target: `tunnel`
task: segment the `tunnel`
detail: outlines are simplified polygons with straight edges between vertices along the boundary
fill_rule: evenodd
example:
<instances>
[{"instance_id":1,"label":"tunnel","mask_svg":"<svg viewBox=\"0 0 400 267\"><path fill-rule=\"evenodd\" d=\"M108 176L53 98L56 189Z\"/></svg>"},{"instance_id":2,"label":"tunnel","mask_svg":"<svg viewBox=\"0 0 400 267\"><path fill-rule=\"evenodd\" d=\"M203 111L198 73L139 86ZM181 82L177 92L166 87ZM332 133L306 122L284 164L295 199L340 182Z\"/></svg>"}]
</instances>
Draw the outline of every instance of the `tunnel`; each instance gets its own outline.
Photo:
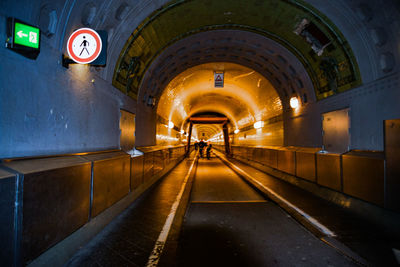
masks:
<instances>
[{"instance_id":1,"label":"tunnel","mask_svg":"<svg viewBox=\"0 0 400 267\"><path fill-rule=\"evenodd\" d=\"M395 0L341 0L329 1L307 0L97 0L15 1L5 0L0 2L0 103L0 264L4 266L260 266L313 266L330 264L344 266L395 266L400 263L400 106L400 2ZM204 156L199 150L198 143L204 145Z\"/></svg>"}]
</instances>

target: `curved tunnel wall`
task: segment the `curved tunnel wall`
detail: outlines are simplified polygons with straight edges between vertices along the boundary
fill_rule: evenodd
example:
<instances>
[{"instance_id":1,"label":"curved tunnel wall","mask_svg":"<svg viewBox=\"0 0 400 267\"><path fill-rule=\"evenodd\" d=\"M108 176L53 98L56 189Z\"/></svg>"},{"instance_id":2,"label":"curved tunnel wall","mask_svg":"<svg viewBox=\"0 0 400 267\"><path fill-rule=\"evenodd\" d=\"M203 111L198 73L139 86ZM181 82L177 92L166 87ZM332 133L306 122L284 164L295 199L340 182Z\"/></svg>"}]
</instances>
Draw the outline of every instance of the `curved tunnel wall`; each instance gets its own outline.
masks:
<instances>
[{"instance_id":1,"label":"curved tunnel wall","mask_svg":"<svg viewBox=\"0 0 400 267\"><path fill-rule=\"evenodd\" d=\"M168 1L62 1L7 1L0 2L0 42L5 43L6 17L12 16L41 27L43 34L41 52L36 61L29 60L1 46L0 53L2 60L0 67L0 130L1 158L38 155L43 154L57 154L114 148L119 147L119 132L118 121L120 107L136 114L136 103L111 85L115 67L120 53L133 30L154 11L164 5ZM326 16L338 27L352 49L357 60L364 84L356 88L303 107L301 113L296 115L286 111L284 115L286 145L315 146L321 144L321 113L343 108L350 108L351 116L351 148L383 150L383 133L382 120L400 117L400 113L397 107L399 80L398 68L399 56L399 3L391 0L380 3L371 0L357 1L335 1L335 3L310 0L306 1ZM64 49L66 36L75 29L83 26L87 26L107 30L109 35L108 62L105 68L88 68L83 71L84 75L73 66L68 71L61 66L60 59ZM151 120L156 121L155 115Z\"/></svg>"},{"instance_id":2,"label":"curved tunnel wall","mask_svg":"<svg viewBox=\"0 0 400 267\"><path fill-rule=\"evenodd\" d=\"M370 96L381 89L377 89L373 91L368 90L368 94L357 94L356 98L352 93L348 91L340 93L314 103L308 103L302 106L301 110L294 113L290 110L285 110L284 116L285 134L285 145L321 147L322 143L322 127L321 118L323 113L340 109L350 108L350 118L351 122L350 135L350 149L383 150L383 131L382 122L386 117L386 112L380 110L380 105L379 101L382 101L382 95L380 94ZM391 63L398 55L398 51L390 56L382 58L377 57L373 58L369 57L369 66L363 63L361 76L365 76L368 83L357 87L357 91L364 91L367 84L371 89L371 77L386 77L392 85L384 89L385 93L397 95L393 88L397 84L396 65ZM371 55L371 44L363 46L359 39L362 37L364 42L370 37L373 44L373 36L364 35L366 29L361 29L352 35L347 28L346 32L348 40L353 49L357 49L356 53L361 62L365 62L365 57L363 53ZM141 91L139 91L139 104L152 94L157 95L158 91L163 89L153 82L153 84L146 84L146 77L144 77L141 86ZM191 64L190 59L181 61L181 65L177 64L171 64L167 71L162 72L163 77L162 81L166 82L170 79L169 75L182 65L188 67ZM354 13L350 13L353 21L360 20L360 16L356 14L360 9L354 2L349 5L355 9ZM174 56L168 58L174 62L179 61L175 58L186 53L184 49L180 50L176 49ZM151 74L151 69L162 55L152 63L145 76ZM215 55L225 55L220 51L212 53L208 53L214 55L214 61L219 57ZM207 41L211 43L222 39L206 37ZM387 107L397 116L398 110L392 106ZM278 56L272 62L274 65L279 64L280 57ZM342 15L334 18L336 21L343 20ZM386 14L381 14L375 17L379 17L382 21ZM253 55L246 55L250 61L254 59ZM342 45L347 46L348 44L342 39ZM268 54L267 50L258 52ZM343 99L343 102L337 101L334 99ZM373 117L374 121L368 119L369 116ZM147 58L151 57L151 52L148 53ZM332 17L332 11L327 13ZM205 32L204 37L211 32ZM182 40L188 41L190 37ZM162 37L158 42L163 42ZM337 6L343 6L344 2ZM208 48L214 45L208 44ZM275 79L269 79L273 83ZM247 52L243 50L243 55ZM270 69L275 68L270 65ZM138 138L144 142L149 142ZM355 92L355 89L349 91ZM371 112L372 109L377 112ZM395 18L391 15L391 19ZM311 47L309 51L311 55ZM361 102L365 103L360 105Z\"/></svg>"},{"instance_id":3,"label":"curved tunnel wall","mask_svg":"<svg viewBox=\"0 0 400 267\"><path fill-rule=\"evenodd\" d=\"M167 48L152 64L144 76L139 94L138 103L140 110L146 110L138 118L138 123L143 127L147 127L148 130L141 133L137 132L138 141L147 144L153 142L148 134L151 130L151 125L145 124L149 119L150 114L156 111L146 105L150 97L158 100L169 83L186 70L210 62L220 62L215 64L215 68L223 70L223 62L237 63L256 71L266 78L276 90L284 107L288 106L288 100L293 92L306 97L308 102L316 101L312 83L300 61L295 56L282 46L273 41L254 33L235 30L216 30L193 35L182 40ZM320 132L315 132L312 136L318 136ZM254 103L242 103L249 106ZM258 107L261 109L269 107Z\"/></svg>"},{"instance_id":4,"label":"curved tunnel wall","mask_svg":"<svg viewBox=\"0 0 400 267\"><path fill-rule=\"evenodd\" d=\"M154 133L152 143L156 143L155 135L158 117L151 109L141 109L141 98L138 103L112 86L112 78L119 55L126 41L137 26L154 11L167 1L74 1L15 1L0 1L0 44L5 42L6 16L13 16L33 24L38 24L44 32L41 53L36 61L29 60L0 46L0 158L31 156L100 150L119 147L119 112L121 108L134 113L147 113L151 130L142 128L142 132ZM398 67L399 55L398 44L400 43L399 2L389 0L382 3L373 0L357 1L336 1L334 6L331 2L308 0L317 8L326 15L339 27L351 46L357 59L364 84L347 91L316 102L312 99L297 113L284 109L283 120L285 131L285 145L308 146L318 146L322 143L321 136L321 114L343 108L350 108L351 128L351 148L379 150L383 150L383 133L382 120L400 117L400 110L398 104L400 97L400 80ZM104 68L71 66L68 70L61 66L61 54L64 53L65 36L74 29L83 26L91 26L97 29L106 29L109 33L108 65ZM153 157L141 163L142 168L131 169L145 174L150 178L154 173L154 166L146 163L155 162ZM15 206L15 195L5 194L9 197L7 218L13 223L13 217L9 217L10 212ZM17 187L11 183L4 189L12 193ZM157 162L170 158L164 155L170 152L159 154ZM347 167L339 164L338 170L343 169L343 178ZM54 218L53 213L40 219ZM392 189L394 194L398 194L389 184L385 189ZM278 65L280 61L276 57L272 62ZM53 191L52 186L42 188ZM378 165L383 166L383 158ZM327 154L320 157L333 157ZM253 150L246 146L244 150ZM13 246L6 243L8 249ZM60 160L55 157L49 160ZM90 176L90 168L86 172ZM371 188L377 188L372 183Z\"/></svg>"}]
</instances>

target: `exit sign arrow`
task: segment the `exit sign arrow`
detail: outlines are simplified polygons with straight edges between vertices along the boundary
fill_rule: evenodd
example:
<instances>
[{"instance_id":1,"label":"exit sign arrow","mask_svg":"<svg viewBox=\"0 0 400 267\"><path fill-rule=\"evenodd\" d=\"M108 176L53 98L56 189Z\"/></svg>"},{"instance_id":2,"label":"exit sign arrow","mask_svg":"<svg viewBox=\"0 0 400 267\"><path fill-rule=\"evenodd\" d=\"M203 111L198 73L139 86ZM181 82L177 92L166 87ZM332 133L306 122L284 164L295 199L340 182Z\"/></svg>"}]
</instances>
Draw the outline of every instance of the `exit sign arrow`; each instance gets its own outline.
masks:
<instances>
[{"instance_id":1,"label":"exit sign arrow","mask_svg":"<svg viewBox=\"0 0 400 267\"><path fill-rule=\"evenodd\" d=\"M28 37L28 34L24 33L23 32L21 29L20 32L19 30L17 34L20 38L24 37Z\"/></svg>"}]
</instances>

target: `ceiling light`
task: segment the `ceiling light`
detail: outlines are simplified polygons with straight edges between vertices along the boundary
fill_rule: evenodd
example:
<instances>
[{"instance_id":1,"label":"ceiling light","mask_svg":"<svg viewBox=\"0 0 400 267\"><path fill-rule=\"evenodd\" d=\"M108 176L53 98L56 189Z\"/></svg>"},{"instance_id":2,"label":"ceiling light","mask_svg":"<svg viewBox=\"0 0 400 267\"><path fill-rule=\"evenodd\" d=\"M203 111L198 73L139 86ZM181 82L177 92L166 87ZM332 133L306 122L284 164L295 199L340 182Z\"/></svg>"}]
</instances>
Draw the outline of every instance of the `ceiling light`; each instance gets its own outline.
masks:
<instances>
[{"instance_id":1,"label":"ceiling light","mask_svg":"<svg viewBox=\"0 0 400 267\"><path fill-rule=\"evenodd\" d=\"M263 127L264 126L264 122L262 121L258 121L254 123L254 127L255 129L259 129Z\"/></svg>"},{"instance_id":2,"label":"ceiling light","mask_svg":"<svg viewBox=\"0 0 400 267\"><path fill-rule=\"evenodd\" d=\"M172 129L173 127L174 129L174 123L171 121L169 121L168 126L168 128Z\"/></svg>"},{"instance_id":3,"label":"ceiling light","mask_svg":"<svg viewBox=\"0 0 400 267\"><path fill-rule=\"evenodd\" d=\"M233 132L236 134L237 134L241 131L238 129L237 129Z\"/></svg>"},{"instance_id":4,"label":"ceiling light","mask_svg":"<svg viewBox=\"0 0 400 267\"><path fill-rule=\"evenodd\" d=\"M298 108L299 106L299 101L297 97L295 96L294 96L290 98L290 107L294 109Z\"/></svg>"}]
</instances>

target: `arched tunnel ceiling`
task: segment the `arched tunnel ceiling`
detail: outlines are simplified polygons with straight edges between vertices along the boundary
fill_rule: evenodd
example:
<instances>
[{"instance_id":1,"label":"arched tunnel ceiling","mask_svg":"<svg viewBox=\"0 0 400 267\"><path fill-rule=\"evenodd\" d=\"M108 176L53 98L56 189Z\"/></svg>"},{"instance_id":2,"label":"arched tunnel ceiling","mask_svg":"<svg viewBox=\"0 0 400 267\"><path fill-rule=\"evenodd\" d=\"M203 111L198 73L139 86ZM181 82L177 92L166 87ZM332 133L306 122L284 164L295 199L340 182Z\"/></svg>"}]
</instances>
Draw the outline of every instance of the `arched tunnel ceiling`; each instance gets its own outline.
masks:
<instances>
[{"instance_id":1,"label":"arched tunnel ceiling","mask_svg":"<svg viewBox=\"0 0 400 267\"><path fill-rule=\"evenodd\" d=\"M193 127L193 133L192 131L193 136L199 140L208 140L213 137L217 135L222 133L222 129L221 125L217 124L195 124Z\"/></svg>"},{"instance_id":2,"label":"arched tunnel ceiling","mask_svg":"<svg viewBox=\"0 0 400 267\"><path fill-rule=\"evenodd\" d=\"M132 97L137 98L139 88L148 69L154 60L169 46L182 39L197 33L220 29L233 29L244 31L254 32L278 43L283 46L295 56L302 65L313 85L317 99L321 99L330 95L347 90L361 84L361 80L356 62L349 46L340 32L325 16L302 1L277 0L265 1L254 0L242 1L225 0L217 1L190 0L192 1L173 1L163 7L152 14L135 29L122 51L114 72L113 85ZM276 57L269 63L278 66L280 58ZM310 27L300 27L305 18L309 23ZM219 61L230 61L235 62L235 58L231 59L224 57ZM206 46L211 49L215 46L211 43ZM218 53L208 53L218 58ZM250 62L254 55L248 55ZM263 51L263 55L268 55L268 51ZM236 51L241 54L246 51ZM321 53L317 55L318 49ZM237 47L241 45L231 45Z\"/></svg>"},{"instance_id":3,"label":"arched tunnel ceiling","mask_svg":"<svg viewBox=\"0 0 400 267\"><path fill-rule=\"evenodd\" d=\"M278 116L282 114L282 105L279 96L269 81L259 73L253 70L241 65L230 63L207 63L190 68L175 77L168 85L161 96L157 106L157 114L179 126L183 125L185 131L184 123L189 117L202 112L213 112L225 115L230 121L232 127L237 128L241 128L256 121L269 119ZM214 71L224 71L224 88L214 87Z\"/></svg>"},{"instance_id":4,"label":"arched tunnel ceiling","mask_svg":"<svg viewBox=\"0 0 400 267\"><path fill-rule=\"evenodd\" d=\"M171 79L188 68L204 63L221 61L232 62L248 67L258 72L268 79L275 88L282 99L288 98L294 91L301 96L307 95L308 101L315 101L315 97L313 85L302 64L292 53L277 43L260 35L250 32L234 30L217 30L192 35L175 43L163 51L163 53L152 63L143 80L140 93L140 97L145 103L147 98L150 96L157 98L167 85Z\"/></svg>"}]
</instances>

